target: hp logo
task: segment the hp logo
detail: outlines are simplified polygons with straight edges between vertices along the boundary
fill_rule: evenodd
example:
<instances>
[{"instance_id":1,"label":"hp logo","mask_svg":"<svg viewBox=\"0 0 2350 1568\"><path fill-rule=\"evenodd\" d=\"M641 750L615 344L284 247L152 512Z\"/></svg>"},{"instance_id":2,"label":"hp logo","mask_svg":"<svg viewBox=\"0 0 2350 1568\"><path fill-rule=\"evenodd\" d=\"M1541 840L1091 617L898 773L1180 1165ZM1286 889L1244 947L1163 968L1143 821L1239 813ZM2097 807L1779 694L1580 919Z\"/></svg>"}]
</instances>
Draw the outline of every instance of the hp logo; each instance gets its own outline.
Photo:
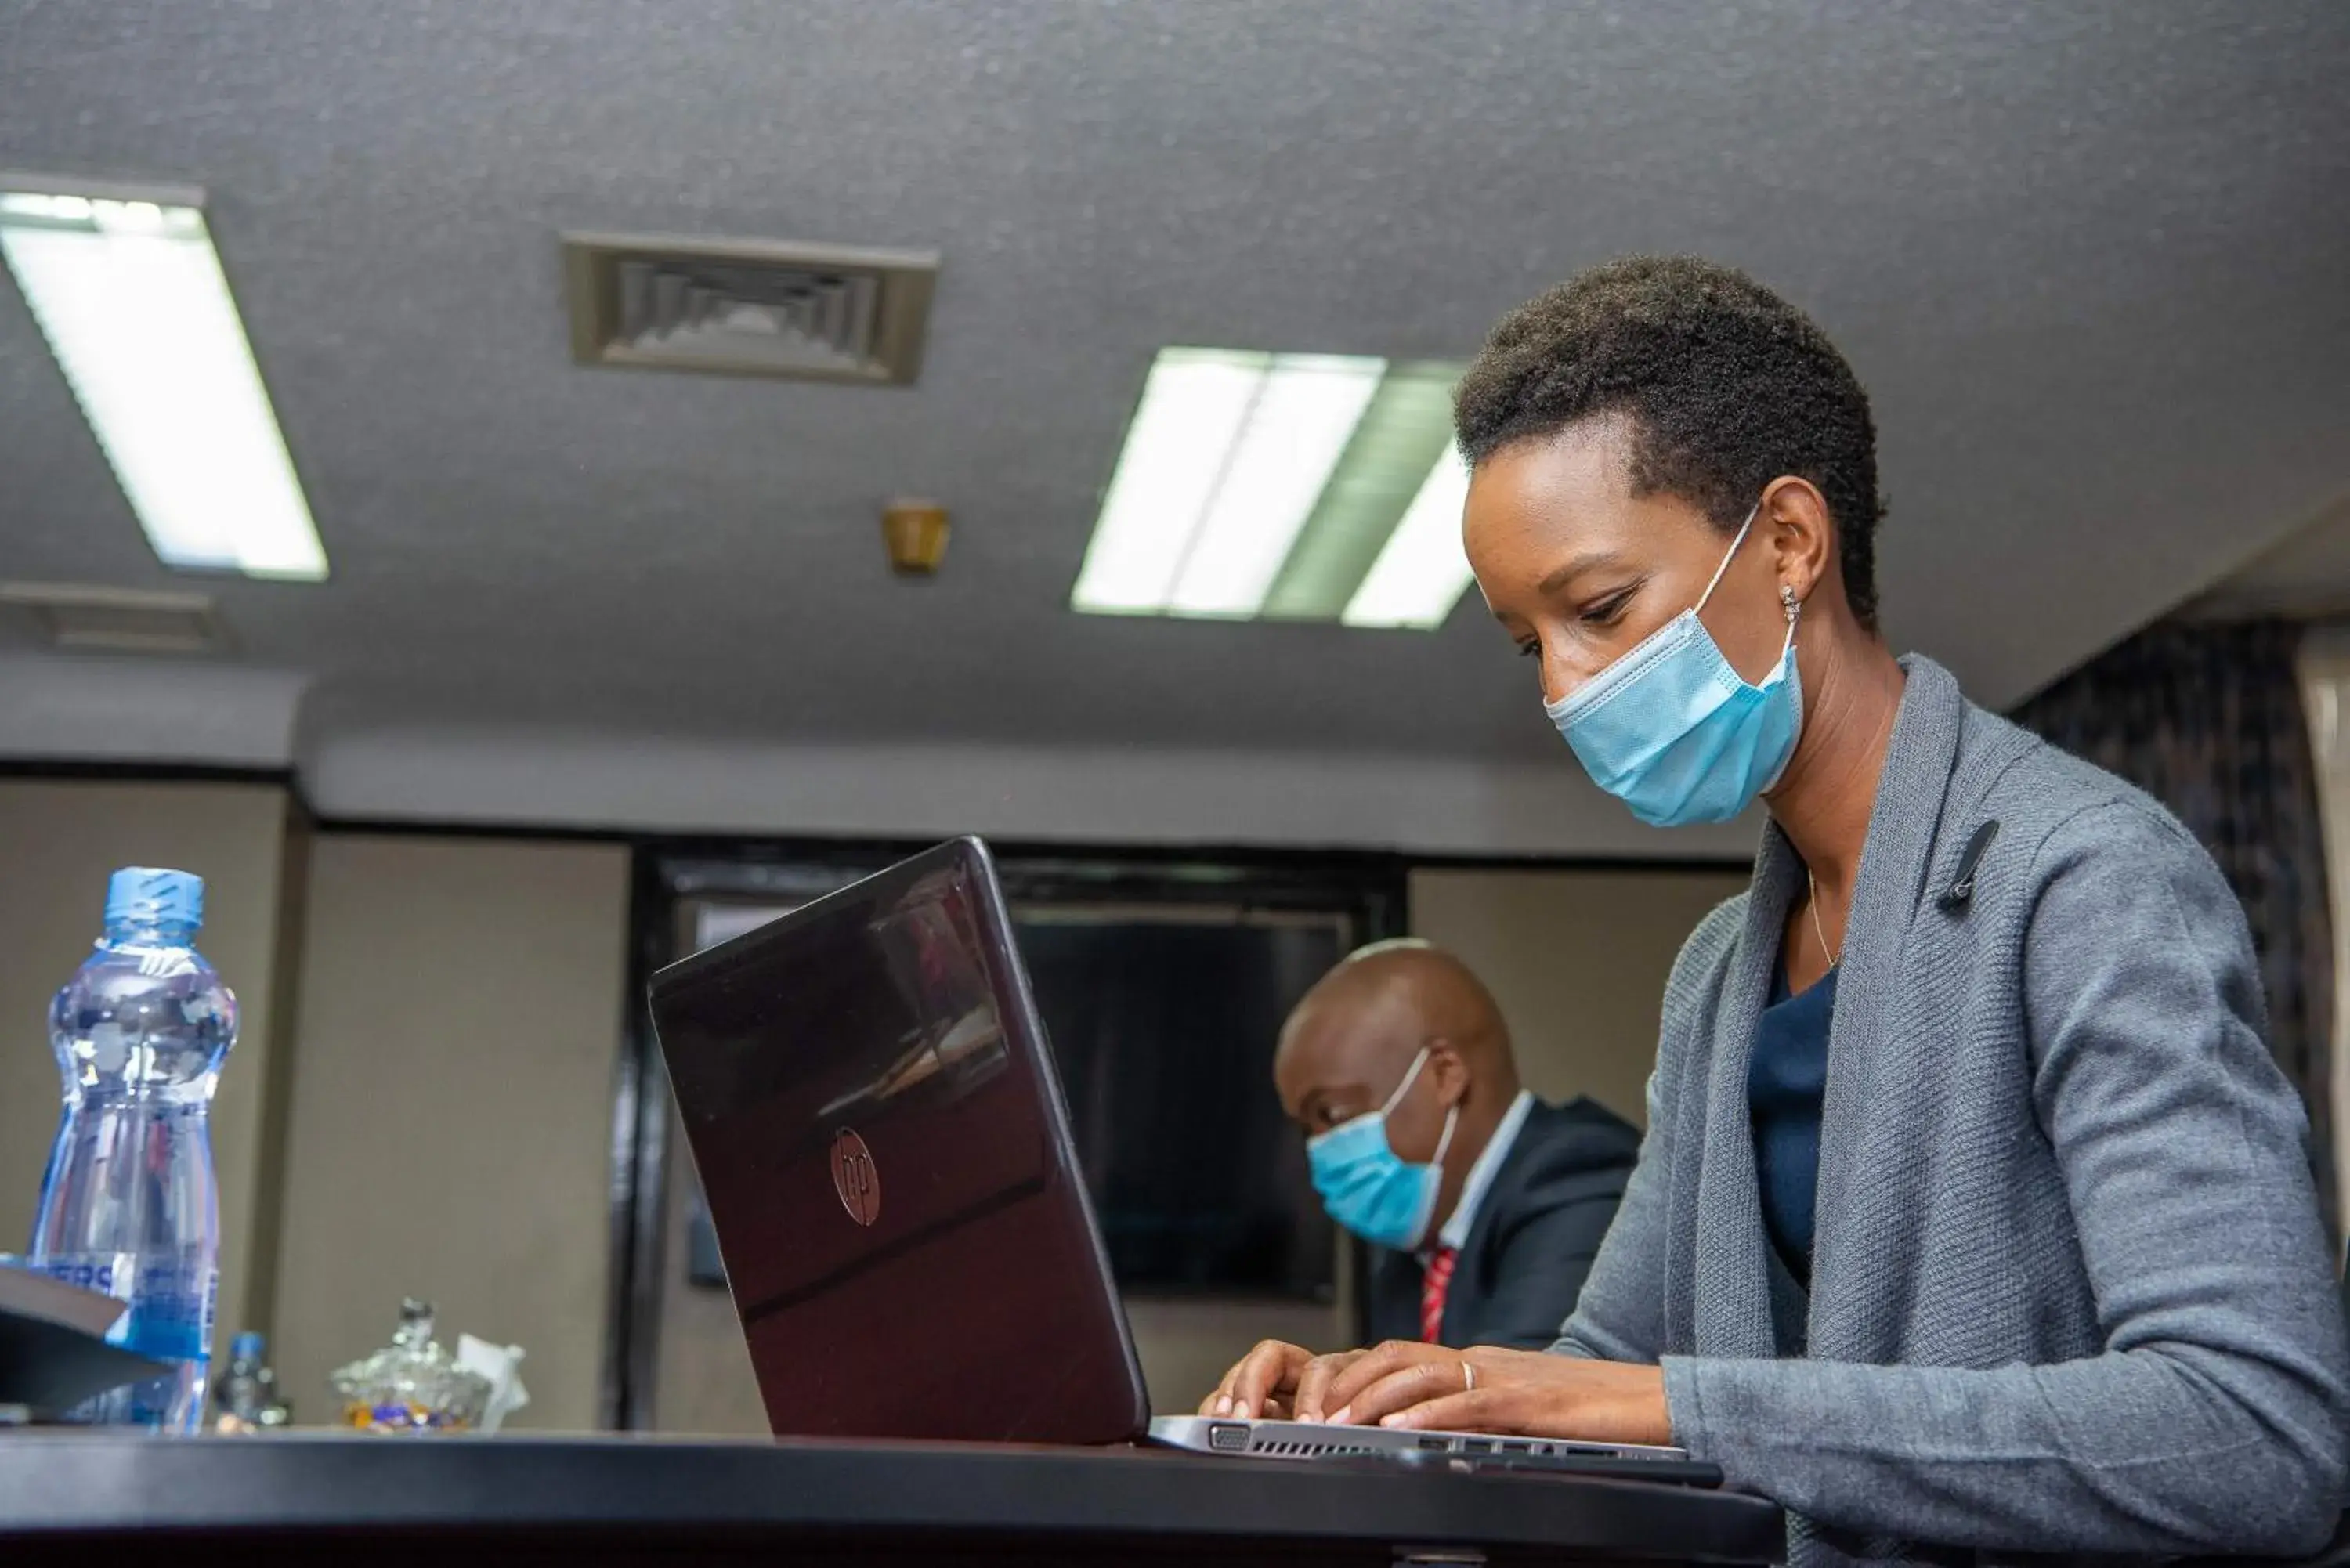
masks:
<instances>
[{"instance_id":1,"label":"hp logo","mask_svg":"<svg viewBox=\"0 0 2350 1568\"><path fill-rule=\"evenodd\" d=\"M868 1147L856 1131L845 1127L837 1133L831 1148L830 1166L837 1191L848 1215L860 1226L871 1226L877 1220L881 1202L878 1173Z\"/></svg>"}]
</instances>

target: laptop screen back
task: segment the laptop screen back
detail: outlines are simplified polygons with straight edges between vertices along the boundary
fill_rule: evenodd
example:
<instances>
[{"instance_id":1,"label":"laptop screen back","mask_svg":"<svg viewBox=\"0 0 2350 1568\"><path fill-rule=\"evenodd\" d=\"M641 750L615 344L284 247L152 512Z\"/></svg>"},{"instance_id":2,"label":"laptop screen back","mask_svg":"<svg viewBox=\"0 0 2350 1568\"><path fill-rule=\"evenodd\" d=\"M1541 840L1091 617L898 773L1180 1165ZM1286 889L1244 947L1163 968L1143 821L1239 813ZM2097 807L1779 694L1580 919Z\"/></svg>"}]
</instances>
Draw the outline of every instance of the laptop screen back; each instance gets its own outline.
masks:
<instances>
[{"instance_id":1,"label":"laptop screen back","mask_svg":"<svg viewBox=\"0 0 2350 1568\"><path fill-rule=\"evenodd\" d=\"M1135 1436L1148 1417L1139 1374L1074 1158L1060 1096L986 852L974 839L940 847L660 972L650 988L654 1021L772 1428L778 1434L1101 1443Z\"/></svg>"}]
</instances>

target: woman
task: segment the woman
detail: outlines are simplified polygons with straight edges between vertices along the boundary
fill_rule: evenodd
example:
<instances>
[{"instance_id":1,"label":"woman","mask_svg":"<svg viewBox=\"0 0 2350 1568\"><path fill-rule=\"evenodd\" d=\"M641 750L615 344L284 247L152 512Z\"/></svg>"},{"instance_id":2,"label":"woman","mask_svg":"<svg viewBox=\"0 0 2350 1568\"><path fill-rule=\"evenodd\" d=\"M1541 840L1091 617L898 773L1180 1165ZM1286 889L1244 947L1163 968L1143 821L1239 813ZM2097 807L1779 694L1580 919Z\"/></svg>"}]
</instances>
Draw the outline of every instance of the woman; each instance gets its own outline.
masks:
<instances>
[{"instance_id":1,"label":"woman","mask_svg":"<svg viewBox=\"0 0 2350 1568\"><path fill-rule=\"evenodd\" d=\"M2341 1306L2310 1179L2303 1110L2264 1049L2262 993L2241 913L2205 852L2150 798L1968 703L1939 666L1892 655L1876 628L1874 431L1865 396L1844 360L1808 318L1738 272L1692 260L1631 259L1583 275L1505 319L1459 390L1458 437L1472 468L1464 539L1487 604L1539 671L1547 711L1595 780L1659 826L1728 819L1760 796L1770 813L1751 888L1702 922L1670 973L1640 1162L1575 1312L1550 1353L1395 1344L1327 1357L1269 1342L1232 1369L1205 1411L1679 1445L1790 1509L1793 1563L2010 1552L2298 1552L2324 1540L2344 1501L2345 1359Z\"/></svg>"}]
</instances>

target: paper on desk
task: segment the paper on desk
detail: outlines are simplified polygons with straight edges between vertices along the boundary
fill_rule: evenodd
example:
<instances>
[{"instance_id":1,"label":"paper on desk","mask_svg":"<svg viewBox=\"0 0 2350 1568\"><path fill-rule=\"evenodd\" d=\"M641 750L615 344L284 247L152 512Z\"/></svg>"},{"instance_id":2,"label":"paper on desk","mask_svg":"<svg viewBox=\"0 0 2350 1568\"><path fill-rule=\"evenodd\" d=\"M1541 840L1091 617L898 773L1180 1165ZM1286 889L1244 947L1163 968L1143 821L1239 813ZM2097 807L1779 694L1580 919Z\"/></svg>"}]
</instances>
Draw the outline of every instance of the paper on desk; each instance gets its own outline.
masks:
<instances>
[{"instance_id":1,"label":"paper on desk","mask_svg":"<svg viewBox=\"0 0 2350 1568\"><path fill-rule=\"evenodd\" d=\"M26 1267L14 1255L0 1254L0 1405L22 1407L36 1412L66 1409L109 1389L166 1371L161 1364L106 1343L105 1337L121 1317L128 1303L112 1295L76 1286Z\"/></svg>"},{"instance_id":2,"label":"paper on desk","mask_svg":"<svg viewBox=\"0 0 2350 1568\"><path fill-rule=\"evenodd\" d=\"M518 1367L525 1354L520 1345L498 1346L468 1334L459 1334L456 1364L489 1380L491 1390L479 1429L485 1434L496 1432L506 1416L530 1403L527 1392L518 1376Z\"/></svg>"},{"instance_id":3,"label":"paper on desk","mask_svg":"<svg viewBox=\"0 0 2350 1568\"><path fill-rule=\"evenodd\" d=\"M74 1285L26 1264L24 1259L0 1252L0 1311L64 1325L83 1334L103 1338L114 1326L128 1307L126 1301L105 1293Z\"/></svg>"},{"instance_id":4,"label":"paper on desk","mask_svg":"<svg viewBox=\"0 0 2350 1568\"><path fill-rule=\"evenodd\" d=\"M0 1309L0 1406L24 1406L35 1412L62 1411L122 1385L159 1376L171 1370L170 1366L107 1343L102 1339L46 1318Z\"/></svg>"}]
</instances>

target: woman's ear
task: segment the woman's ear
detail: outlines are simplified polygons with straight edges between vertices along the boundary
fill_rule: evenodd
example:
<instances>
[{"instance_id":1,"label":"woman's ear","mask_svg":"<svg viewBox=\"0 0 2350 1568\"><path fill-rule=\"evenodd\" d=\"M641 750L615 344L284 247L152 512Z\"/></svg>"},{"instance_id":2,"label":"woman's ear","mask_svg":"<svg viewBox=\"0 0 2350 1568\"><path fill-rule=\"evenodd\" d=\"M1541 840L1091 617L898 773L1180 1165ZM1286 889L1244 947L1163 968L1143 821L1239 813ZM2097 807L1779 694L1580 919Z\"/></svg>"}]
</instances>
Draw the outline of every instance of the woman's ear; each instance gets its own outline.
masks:
<instances>
[{"instance_id":1,"label":"woman's ear","mask_svg":"<svg viewBox=\"0 0 2350 1568\"><path fill-rule=\"evenodd\" d=\"M1774 479L1764 490L1758 520L1773 550L1777 581L1793 591L1797 602L1807 602L1834 569L1836 545L1833 522L1824 495L1808 481L1794 475Z\"/></svg>"}]
</instances>

